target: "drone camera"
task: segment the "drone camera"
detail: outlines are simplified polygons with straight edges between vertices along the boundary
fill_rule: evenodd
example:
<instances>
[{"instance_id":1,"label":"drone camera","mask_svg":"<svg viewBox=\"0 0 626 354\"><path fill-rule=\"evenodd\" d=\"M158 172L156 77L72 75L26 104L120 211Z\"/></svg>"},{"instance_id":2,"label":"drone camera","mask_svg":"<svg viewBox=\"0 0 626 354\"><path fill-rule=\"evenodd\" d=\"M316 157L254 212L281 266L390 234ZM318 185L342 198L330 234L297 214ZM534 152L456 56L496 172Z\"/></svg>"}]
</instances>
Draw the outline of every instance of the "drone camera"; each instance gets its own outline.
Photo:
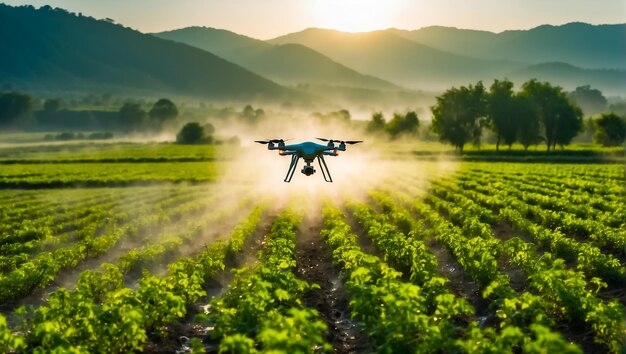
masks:
<instances>
[{"instance_id":1,"label":"drone camera","mask_svg":"<svg viewBox=\"0 0 626 354\"><path fill-rule=\"evenodd\" d=\"M307 176L309 176L315 173L315 170L313 166L307 165L302 168L301 172Z\"/></svg>"}]
</instances>

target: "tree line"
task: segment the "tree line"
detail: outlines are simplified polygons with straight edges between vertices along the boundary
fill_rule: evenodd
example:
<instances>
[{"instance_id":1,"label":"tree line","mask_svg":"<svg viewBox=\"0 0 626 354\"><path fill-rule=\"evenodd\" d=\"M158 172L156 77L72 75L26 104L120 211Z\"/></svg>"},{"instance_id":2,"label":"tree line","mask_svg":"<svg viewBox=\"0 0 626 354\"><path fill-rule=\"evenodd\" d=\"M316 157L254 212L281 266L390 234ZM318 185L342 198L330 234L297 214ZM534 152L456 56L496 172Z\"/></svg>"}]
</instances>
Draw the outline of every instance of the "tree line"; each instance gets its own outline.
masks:
<instances>
[{"instance_id":1,"label":"tree line","mask_svg":"<svg viewBox=\"0 0 626 354\"><path fill-rule=\"evenodd\" d=\"M488 90L480 80L477 84L450 88L436 98L437 102L431 109L433 116L431 128L441 141L451 143L457 150L462 152L465 145L471 143L479 145L484 128L491 130L496 138L496 151L502 144L510 146L517 141L527 149L531 145L544 143L548 152L558 146L568 145L583 128L583 112L561 87L533 79L523 84L520 91L514 93L512 81L504 80L495 80ZM626 125L622 118L613 113L604 113L595 121L596 140L604 145L618 145L622 143L626 134Z\"/></svg>"},{"instance_id":2,"label":"tree line","mask_svg":"<svg viewBox=\"0 0 626 354\"><path fill-rule=\"evenodd\" d=\"M9 129L31 129L40 126L46 128L75 129L79 130L97 127L103 127L125 132L144 131L160 131L167 122L175 119L178 115L178 110L176 106L171 100L164 98L157 100L147 112L141 104L134 102L125 102L117 112L84 110L69 110L63 100L59 98L51 98L43 101L43 105L31 96L20 92L9 92L0 94L0 128Z\"/></svg>"},{"instance_id":3,"label":"tree line","mask_svg":"<svg viewBox=\"0 0 626 354\"><path fill-rule=\"evenodd\" d=\"M420 124L418 116L415 111L409 111L405 113L394 113L392 118L387 122L382 112L377 112L373 114L371 120L368 124L366 130L371 133L378 133L385 132L391 139L395 139L403 135L415 135L418 131Z\"/></svg>"}]
</instances>

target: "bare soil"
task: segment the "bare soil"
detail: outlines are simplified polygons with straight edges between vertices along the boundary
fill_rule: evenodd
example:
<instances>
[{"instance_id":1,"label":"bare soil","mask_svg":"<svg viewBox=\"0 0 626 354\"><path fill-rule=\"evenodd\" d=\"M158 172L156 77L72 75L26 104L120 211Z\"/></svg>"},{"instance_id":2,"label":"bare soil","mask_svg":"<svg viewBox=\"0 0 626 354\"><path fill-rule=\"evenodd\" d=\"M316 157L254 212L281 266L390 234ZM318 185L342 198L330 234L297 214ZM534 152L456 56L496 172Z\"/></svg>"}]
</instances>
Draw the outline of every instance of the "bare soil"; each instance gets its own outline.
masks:
<instances>
[{"instance_id":1,"label":"bare soil","mask_svg":"<svg viewBox=\"0 0 626 354\"><path fill-rule=\"evenodd\" d=\"M343 287L343 282L339 273L332 263L331 251L322 239L320 235L321 224L306 219L301 226L296 245L297 275L308 282L318 284L321 288L310 291L304 298L304 305L316 309L328 327L326 339L333 347L335 353L359 353L371 351L366 337L356 323L351 320L348 297Z\"/></svg>"}]
</instances>

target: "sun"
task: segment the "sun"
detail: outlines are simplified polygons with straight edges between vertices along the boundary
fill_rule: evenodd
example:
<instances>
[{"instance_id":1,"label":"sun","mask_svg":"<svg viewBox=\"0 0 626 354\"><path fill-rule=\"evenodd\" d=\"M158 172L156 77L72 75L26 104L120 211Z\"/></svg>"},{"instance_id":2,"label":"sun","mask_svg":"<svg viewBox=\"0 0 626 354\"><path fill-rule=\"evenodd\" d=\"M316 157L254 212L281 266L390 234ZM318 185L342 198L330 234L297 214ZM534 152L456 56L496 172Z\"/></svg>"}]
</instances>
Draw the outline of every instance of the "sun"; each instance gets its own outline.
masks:
<instances>
[{"instance_id":1,"label":"sun","mask_svg":"<svg viewBox=\"0 0 626 354\"><path fill-rule=\"evenodd\" d=\"M403 0L313 0L310 2L312 16L316 27L334 29L349 32L362 32L388 28L393 26L394 19L398 16L402 9L402 4Z\"/></svg>"}]
</instances>

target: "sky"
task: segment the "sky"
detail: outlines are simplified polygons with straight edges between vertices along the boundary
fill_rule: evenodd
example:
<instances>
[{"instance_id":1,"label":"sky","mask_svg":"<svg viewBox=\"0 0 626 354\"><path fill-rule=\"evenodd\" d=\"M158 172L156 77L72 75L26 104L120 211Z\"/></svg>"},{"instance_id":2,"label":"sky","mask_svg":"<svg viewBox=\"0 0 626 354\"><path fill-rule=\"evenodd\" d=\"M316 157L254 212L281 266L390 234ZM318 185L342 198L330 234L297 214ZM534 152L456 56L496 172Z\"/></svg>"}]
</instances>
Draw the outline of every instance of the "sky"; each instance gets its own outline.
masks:
<instances>
[{"instance_id":1,"label":"sky","mask_svg":"<svg viewBox=\"0 0 626 354\"><path fill-rule=\"evenodd\" d=\"M226 29L258 39L269 39L311 27L328 28L352 32L368 31L393 27L408 30L434 25L499 32L509 29L528 29L544 24L558 25L576 21L597 24L626 23L626 0L620 0L313 0L25 0L3 0L8 5L32 5L38 7L45 5L62 8L97 18L110 18L123 25L144 32L156 32L191 26L202 26Z\"/></svg>"}]
</instances>

